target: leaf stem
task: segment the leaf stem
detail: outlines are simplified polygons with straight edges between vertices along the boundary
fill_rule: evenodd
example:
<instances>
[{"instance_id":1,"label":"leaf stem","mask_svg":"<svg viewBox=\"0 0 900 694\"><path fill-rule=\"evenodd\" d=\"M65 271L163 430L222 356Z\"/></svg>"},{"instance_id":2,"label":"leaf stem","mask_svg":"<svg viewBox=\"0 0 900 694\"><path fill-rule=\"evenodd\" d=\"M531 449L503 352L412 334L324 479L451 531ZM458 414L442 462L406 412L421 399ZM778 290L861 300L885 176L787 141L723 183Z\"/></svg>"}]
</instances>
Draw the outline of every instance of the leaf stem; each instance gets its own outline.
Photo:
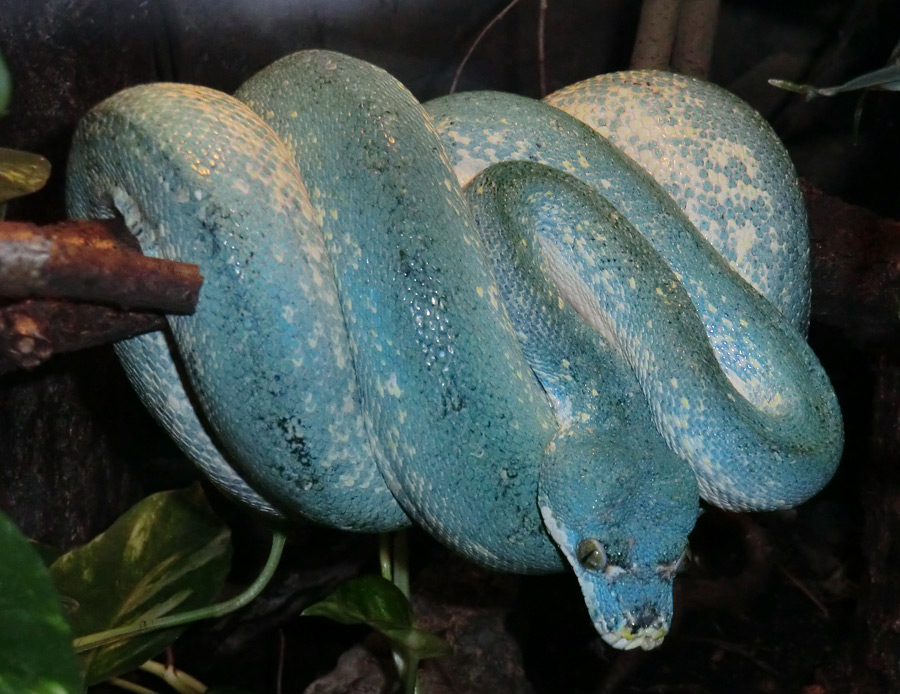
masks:
<instances>
[{"instance_id":1,"label":"leaf stem","mask_svg":"<svg viewBox=\"0 0 900 694\"><path fill-rule=\"evenodd\" d=\"M158 694L156 691L122 678L115 677L107 680L107 683L127 691L137 694Z\"/></svg>"},{"instance_id":2,"label":"leaf stem","mask_svg":"<svg viewBox=\"0 0 900 694\"><path fill-rule=\"evenodd\" d=\"M381 575L384 579L393 582L392 549L392 533L381 533L379 536L379 556Z\"/></svg>"},{"instance_id":3,"label":"leaf stem","mask_svg":"<svg viewBox=\"0 0 900 694\"><path fill-rule=\"evenodd\" d=\"M408 601L410 594L408 561L409 557L407 535L403 529L394 533L382 533L379 537L379 555L382 577L392 582L403 594ZM418 656L392 642L392 652L393 660L402 683L404 694L416 694L417 686Z\"/></svg>"},{"instance_id":4,"label":"leaf stem","mask_svg":"<svg viewBox=\"0 0 900 694\"><path fill-rule=\"evenodd\" d=\"M120 627L74 639L74 649L78 653L105 645L144 632L183 625L204 619L220 617L244 607L261 593L272 577L281 557L286 537L281 531L273 531L272 544L267 562L261 572L250 586L240 594L227 601L179 614L148 621L144 620Z\"/></svg>"},{"instance_id":5,"label":"leaf stem","mask_svg":"<svg viewBox=\"0 0 900 694\"><path fill-rule=\"evenodd\" d=\"M419 659L411 653L403 655L404 669L401 674L403 680L404 694L417 694L421 691L418 686L418 669Z\"/></svg>"},{"instance_id":6,"label":"leaf stem","mask_svg":"<svg viewBox=\"0 0 900 694\"><path fill-rule=\"evenodd\" d=\"M393 541L393 557L392 566L393 576L391 580L401 591L408 600L410 596L409 573L409 556L407 534L405 530L400 530L394 534Z\"/></svg>"},{"instance_id":7,"label":"leaf stem","mask_svg":"<svg viewBox=\"0 0 900 694\"><path fill-rule=\"evenodd\" d=\"M207 691L208 687L204 684L184 671L176 669L173 665L165 665L157 661L149 660L139 667L141 669L160 678L180 694L203 694Z\"/></svg>"}]
</instances>

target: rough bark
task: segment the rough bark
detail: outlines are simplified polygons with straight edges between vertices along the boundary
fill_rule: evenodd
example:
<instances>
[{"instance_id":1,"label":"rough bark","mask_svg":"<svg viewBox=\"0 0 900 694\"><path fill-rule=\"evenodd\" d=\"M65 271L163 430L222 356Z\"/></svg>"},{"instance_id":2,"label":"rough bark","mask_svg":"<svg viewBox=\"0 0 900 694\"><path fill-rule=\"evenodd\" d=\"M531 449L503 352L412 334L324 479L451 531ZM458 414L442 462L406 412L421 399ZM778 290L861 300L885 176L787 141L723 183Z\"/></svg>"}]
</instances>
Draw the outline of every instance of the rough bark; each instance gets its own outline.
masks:
<instances>
[{"instance_id":1,"label":"rough bark","mask_svg":"<svg viewBox=\"0 0 900 694\"><path fill-rule=\"evenodd\" d=\"M119 220L86 222L68 222L40 227L22 222L0 222L0 374L15 368L33 368L53 355L116 341L163 327L163 313L191 313L196 306L202 281L197 265L145 257Z\"/></svg>"}]
</instances>

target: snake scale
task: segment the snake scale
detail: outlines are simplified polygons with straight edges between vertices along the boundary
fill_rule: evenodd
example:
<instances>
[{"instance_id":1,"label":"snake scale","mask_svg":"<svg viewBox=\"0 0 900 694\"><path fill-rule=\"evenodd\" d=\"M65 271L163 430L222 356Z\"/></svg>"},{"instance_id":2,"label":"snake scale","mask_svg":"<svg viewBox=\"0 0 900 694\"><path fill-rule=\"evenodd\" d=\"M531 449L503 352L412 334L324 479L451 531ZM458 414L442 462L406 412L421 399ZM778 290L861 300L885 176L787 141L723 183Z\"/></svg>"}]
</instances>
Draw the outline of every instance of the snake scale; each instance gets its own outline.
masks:
<instances>
[{"instance_id":1,"label":"snake scale","mask_svg":"<svg viewBox=\"0 0 900 694\"><path fill-rule=\"evenodd\" d=\"M169 317L169 330L124 341L116 349L137 392L191 459L226 493L269 517L301 517L340 528L372 532L396 529L414 521L456 551L491 568L519 572L574 570L597 631L613 647L650 649L663 641L672 617L672 583L703 499L724 509L781 509L800 503L818 491L833 474L844 442L840 413L829 381L804 339L809 309L808 244L805 215L793 167L770 128L736 96L697 80L666 73L626 72L589 79L539 101L491 91L452 95L422 106L394 77L368 63L328 51L303 51L278 61L248 80L233 97L202 87L157 83L125 89L94 108L78 126L67 175L67 202L72 218L122 217L148 255L199 263L205 281L195 315Z\"/></svg>"}]
</instances>

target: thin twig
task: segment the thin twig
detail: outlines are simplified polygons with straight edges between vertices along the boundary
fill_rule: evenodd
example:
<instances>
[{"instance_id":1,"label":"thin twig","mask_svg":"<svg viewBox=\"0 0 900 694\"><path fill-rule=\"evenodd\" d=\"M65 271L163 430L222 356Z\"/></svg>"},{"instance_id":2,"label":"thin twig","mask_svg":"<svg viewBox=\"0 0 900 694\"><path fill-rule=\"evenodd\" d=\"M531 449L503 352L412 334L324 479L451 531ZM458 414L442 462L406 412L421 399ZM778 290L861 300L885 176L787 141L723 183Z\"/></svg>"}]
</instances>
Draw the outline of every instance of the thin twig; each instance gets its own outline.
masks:
<instances>
[{"instance_id":1,"label":"thin twig","mask_svg":"<svg viewBox=\"0 0 900 694\"><path fill-rule=\"evenodd\" d=\"M830 612L822 601L814 595L810 589L784 567L779 565L779 569L786 578L802 593L812 602L826 618L830 618Z\"/></svg>"},{"instance_id":2,"label":"thin twig","mask_svg":"<svg viewBox=\"0 0 900 694\"><path fill-rule=\"evenodd\" d=\"M172 649L167 649L167 665L151 660L147 661L141 665L140 669L161 679L179 694L204 694L208 688L205 684L183 671L176 668L169 658Z\"/></svg>"},{"instance_id":3,"label":"thin twig","mask_svg":"<svg viewBox=\"0 0 900 694\"><path fill-rule=\"evenodd\" d=\"M279 650L276 677L276 694L282 694L283 690L283 680L285 659L286 647L286 639L283 629L279 628L278 630L279 640Z\"/></svg>"},{"instance_id":4,"label":"thin twig","mask_svg":"<svg viewBox=\"0 0 900 694\"><path fill-rule=\"evenodd\" d=\"M545 40L546 18L548 7L548 0L540 0L539 7L537 38L538 64L540 97L547 96L548 90L546 64L546 50Z\"/></svg>"},{"instance_id":5,"label":"thin twig","mask_svg":"<svg viewBox=\"0 0 900 694\"><path fill-rule=\"evenodd\" d=\"M454 93L458 85L461 75L466 64L474 52L476 48L486 35L504 16L518 4L521 0L511 0L511 2L498 13L482 30L475 39L457 68L455 75L448 93Z\"/></svg>"}]
</instances>

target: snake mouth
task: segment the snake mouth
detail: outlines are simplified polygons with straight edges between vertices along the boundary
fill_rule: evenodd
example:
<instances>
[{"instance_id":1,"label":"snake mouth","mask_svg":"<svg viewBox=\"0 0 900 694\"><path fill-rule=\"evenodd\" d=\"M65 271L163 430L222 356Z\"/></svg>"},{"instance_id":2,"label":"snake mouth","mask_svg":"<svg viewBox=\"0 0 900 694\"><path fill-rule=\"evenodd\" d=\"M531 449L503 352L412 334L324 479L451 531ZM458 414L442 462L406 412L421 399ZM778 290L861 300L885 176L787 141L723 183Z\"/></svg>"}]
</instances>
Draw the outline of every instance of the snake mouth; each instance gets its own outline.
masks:
<instances>
[{"instance_id":1,"label":"snake mouth","mask_svg":"<svg viewBox=\"0 0 900 694\"><path fill-rule=\"evenodd\" d=\"M599 631L601 636L605 642L614 648L622 650L631 650L639 648L648 651L659 646L668 632L669 625L665 615L650 608L646 608L635 614L629 611L624 612L617 628Z\"/></svg>"},{"instance_id":2,"label":"snake mouth","mask_svg":"<svg viewBox=\"0 0 900 694\"><path fill-rule=\"evenodd\" d=\"M639 648L648 651L658 647L662 642L667 633L667 628L663 625L655 625L635 630L631 625L626 624L618 629L599 634L608 645L620 650L631 650Z\"/></svg>"}]
</instances>

